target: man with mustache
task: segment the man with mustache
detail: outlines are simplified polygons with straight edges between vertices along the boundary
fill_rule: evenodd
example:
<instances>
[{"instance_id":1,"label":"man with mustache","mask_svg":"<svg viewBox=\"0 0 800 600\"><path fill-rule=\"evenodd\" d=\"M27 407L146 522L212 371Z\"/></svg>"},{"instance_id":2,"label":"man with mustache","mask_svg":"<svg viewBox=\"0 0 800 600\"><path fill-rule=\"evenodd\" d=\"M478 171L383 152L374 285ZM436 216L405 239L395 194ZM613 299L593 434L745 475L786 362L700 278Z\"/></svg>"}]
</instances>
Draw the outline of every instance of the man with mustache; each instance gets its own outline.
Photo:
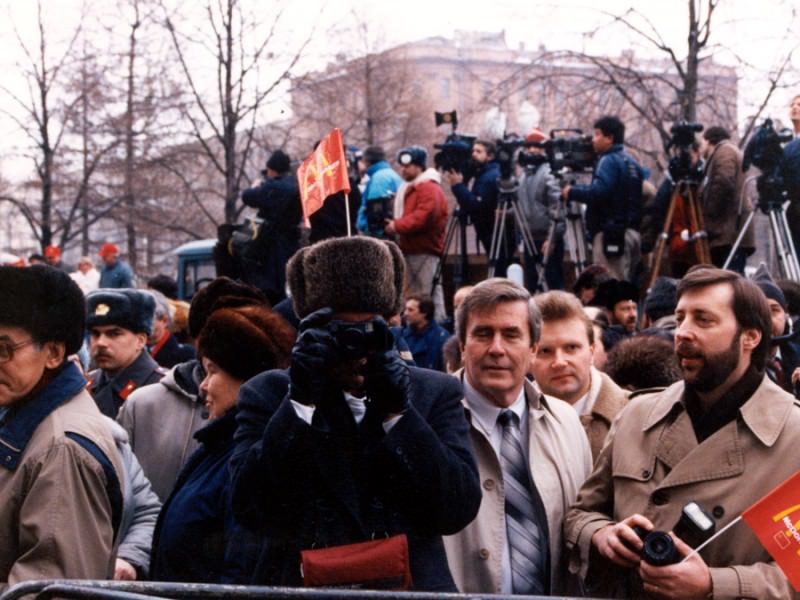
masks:
<instances>
[{"instance_id":1,"label":"man with mustache","mask_svg":"<svg viewBox=\"0 0 800 600\"><path fill-rule=\"evenodd\" d=\"M90 350L93 363L97 368L88 375L91 382L90 390L101 412L112 419L116 418L122 404L133 391L141 386L158 382L166 373L146 351L146 342L152 330L155 307L154 297L147 291L126 289L101 289L87 295L87 326L90 336Z\"/></svg>"},{"instance_id":2,"label":"man with mustache","mask_svg":"<svg viewBox=\"0 0 800 600\"><path fill-rule=\"evenodd\" d=\"M655 567L639 557L643 544L633 529L671 531L688 501L696 501L715 519L717 532L739 516L744 510L799 469L800 459L795 447L800 431L800 404L765 376L765 364L770 350L771 320L766 297L754 283L735 273L707 266L693 267L678 285L676 352L684 379L661 392L636 397L623 409L611 429L591 475L565 521L565 537L571 553L570 569L584 578L588 594L607 597L706 598L798 598L782 571L776 566L750 529L741 524L725 532L700 552L679 563ZM678 554L683 557L691 552L689 545L672 534Z\"/></svg>"}]
</instances>

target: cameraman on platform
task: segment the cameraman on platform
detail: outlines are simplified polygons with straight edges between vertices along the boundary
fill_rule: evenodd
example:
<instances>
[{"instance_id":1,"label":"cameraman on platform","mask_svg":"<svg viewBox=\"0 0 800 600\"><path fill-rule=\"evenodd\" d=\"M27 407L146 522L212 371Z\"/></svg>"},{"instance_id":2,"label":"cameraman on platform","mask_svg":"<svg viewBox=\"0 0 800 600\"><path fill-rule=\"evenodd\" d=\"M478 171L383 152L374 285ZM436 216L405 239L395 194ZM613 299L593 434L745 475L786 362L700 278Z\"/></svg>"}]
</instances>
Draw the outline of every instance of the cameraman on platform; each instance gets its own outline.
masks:
<instances>
[{"instance_id":1,"label":"cameraman on platform","mask_svg":"<svg viewBox=\"0 0 800 600\"><path fill-rule=\"evenodd\" d=\"M490 253L498 196L498 181L500 177L500 166L495 160L496 150L495 145L488 141L479 139L474 142L472 152L473 175L465 182L464 173L454 170L448 170L444 174L459 205L459 209L465 213L473 223L478 238L487 255ZM513 252L513 248L508 249L503 242L496 265L496 273L504 278L509 261L508 256Z\"/></svg>"},{"instance_id":2,"label":"cameraman on platform","mask_svg":"<svg viewBox=\"0 0 800 600\"><path fill-rule=\"evenodd\" d=\"M642 189L644 174L641 166L623 150L625 127L617 116L603 116L594 123L593 148L599 159L590 185L566 185L562 191L562 197L568 201L575 201L587 204L587 226L592 242L593 263L607 267L612 276L621 280L635 281L637 267L640 260L640 235L638 230L640 224Z\"/></svg>"},{"instance_id":3,"label":"cameraman on platform","mask_svg":"<svg viewBox=\"0 0 800 600\"><path fill-rule=\"evenodd\" d=\"M796 95L792 100L790 107L790 116L793 126L794 139L784 147L783 162L783 176L787 186L789 194L790 204L786 211L786 217L790 228L795 250L800 253L800 95Z\"/></svg>"},{"instance_id":4,"label":"cameraman on platform","mask_svg":"<svg viewBox=\"0 0 800 600\"><path fill-rule=\"evenodd\" d=\"M561 205L559 181L553 176L549 163L543 159L537 164L525 164L518 191L519 205L533 237L537 255L532 257L525 248L525 278L526 286L531 293L536 293L539 281L538 264L543 264L548 254L544 272L548 290L564 289L563 257L564 253L563 237L565 228ZM525 143L542 143L550 138L540 130L535 128L526 136ZM529 146L526 152L531 155L545 155L544 148ZM548 244L552 225L556 225L553 231L552 246L548 248Z\"/></svg>"}]
</instances>

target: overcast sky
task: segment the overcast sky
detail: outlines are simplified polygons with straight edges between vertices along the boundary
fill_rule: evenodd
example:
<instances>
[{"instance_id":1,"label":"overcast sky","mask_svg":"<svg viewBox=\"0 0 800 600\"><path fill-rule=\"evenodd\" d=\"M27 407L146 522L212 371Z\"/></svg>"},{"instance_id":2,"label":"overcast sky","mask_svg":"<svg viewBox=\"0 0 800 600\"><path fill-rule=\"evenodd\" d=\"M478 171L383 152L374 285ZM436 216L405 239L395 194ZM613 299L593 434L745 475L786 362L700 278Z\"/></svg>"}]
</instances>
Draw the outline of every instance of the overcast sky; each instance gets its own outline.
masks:
<instances>
[{"instance_id":1,"label":"overcast sky","mask_svg":"<svg viewBox=\"0 0 800 600\"><path fill-rule=\"evenodd\" d=\"M625 49L632 49L639 55L658 55L651 44L621 25L614 25L612 15L624 15L633 5L654 25L667 44L675 48L681 58L685 53L688 17L687 0L606 0L593 6L579 0L563 0L557 3L526 0L403 0L392 2L365 2L361 0L287 0L285 20L281 32L288 47L305 37L312 22L316 23L317 35L303 63L304 68L320 68L338 52L363 46L353 35L335 36L350 21L354 11L369 23L372 44L384 47L430 36L451 37L455 30L505 32L510 47L517 47L521 42L531 49L543 44L550 49L579 49L594 53L616 54ZM718 46L713 59L737 67L741 79L739 115L742 120L762 101L767 85L766 73L800 41L800 24L790 1L774 0L722 0L713 21L712 39ZM0 65L5 75L3 84L24 91L15 75L22 57L13 30L13 24L27 44L35 44L36 3L32 0L18 1L0 0L5 19L0 19L0 35L4 42ZM49 32L64 41L73 31L82 0L41 0ZM767 112L784 119L790 95L797 92L800 55L793 59L793 71L783 79L793 88L776 92ZM14 123L0 113L0 155L8 153L9 144L14 138ZM100 15L108 22L113 22L111 16L120 10L113 0L94 0L91 4L91 15ZM184 1L183 18L189 21L202 21L202 0L167 0L168 5ZM268 21L276 6L271 0L241 0ZM0 93L0 109L14 109L7 95ZM633 16L636 25L649 32L647 21ZM118 37L123 40L127 33L122 27Z\"/></svg>"}]
</instances>

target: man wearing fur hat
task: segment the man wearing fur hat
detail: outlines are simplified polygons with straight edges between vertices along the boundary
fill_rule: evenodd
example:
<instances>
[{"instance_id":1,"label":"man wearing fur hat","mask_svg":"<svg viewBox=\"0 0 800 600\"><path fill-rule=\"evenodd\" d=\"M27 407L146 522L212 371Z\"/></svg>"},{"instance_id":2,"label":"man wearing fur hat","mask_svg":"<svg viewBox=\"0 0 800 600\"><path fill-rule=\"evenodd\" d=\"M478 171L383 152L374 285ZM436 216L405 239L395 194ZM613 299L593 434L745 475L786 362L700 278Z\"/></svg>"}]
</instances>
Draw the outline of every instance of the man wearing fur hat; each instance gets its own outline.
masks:
<instances>
[{"instance_id":1,"label":"man wearing fur hat","mask_svg":"<svg viewBox=\"0 0 800 600\"><path fill-rule=\"evenodd\" d=\"M106 579L114 573L114 539L122 514L122 467L111 433L86 388L86 381L79 367L67 358L79 350L84 334L85 306L82 292L66 273L44 266L26 268L0 267L0 589L30 579Z\"/></svg>"},{"instance_id":2,"label":"man wearing fur hat","mask_svg":"<svg viewBox=\"0 0 800 600\"><path fill-rule=\"evenodd\" d=\"M433 168L426 168L427 154L424 148L416 145L400 150L397 157L402 177L406 182L396 194L394 208L394 219L386 221L385 232L390 235L396 234L407 265L407 295L432 295L434 302L436 320L440 322L446 318L443 293L440 283L433 289L433 280L444 246L448 207L440 182L440 174Z\"/></svg>"},{"instance_id":3,"label":"man wearing fur hat","mask_svg":"<svg viewBox=\"0 0 800 600\"><path fill-rule=\"evenodd\" d=\"M301 584L300 551L405 535L413 587L420 590L455 591L440 536L457 532L473 519L478 509L481 494L457 380L444 374L408 366L398 354L385 318L401 311L404 258L394 244L362 236L324 241L299 251L288 264L287 275L296 312L303 320L288 370L271 371L257 376L240 387L237 446L232 458L234 515L242 524L263 534L268 541L253 583L297 586Z\"/></svg>"},{"instance_id":4,"label":"man wearing fur hat","mask_svg":"<svg viewBox=\"0 0 800 600\"><path fill-rule=\"evenodd\" d=\"M146 291L131 289L121 289L117 290L101 289L87 295L87 326L90 336L90 350L93 363L97 368L88 374L91 382L90 390L101 412L111 418L116 418L120 406L136 388L159 381L165 372L146 350L146 344L152 329L155 307L154 297Z\"/></svg>"}]
</instances>

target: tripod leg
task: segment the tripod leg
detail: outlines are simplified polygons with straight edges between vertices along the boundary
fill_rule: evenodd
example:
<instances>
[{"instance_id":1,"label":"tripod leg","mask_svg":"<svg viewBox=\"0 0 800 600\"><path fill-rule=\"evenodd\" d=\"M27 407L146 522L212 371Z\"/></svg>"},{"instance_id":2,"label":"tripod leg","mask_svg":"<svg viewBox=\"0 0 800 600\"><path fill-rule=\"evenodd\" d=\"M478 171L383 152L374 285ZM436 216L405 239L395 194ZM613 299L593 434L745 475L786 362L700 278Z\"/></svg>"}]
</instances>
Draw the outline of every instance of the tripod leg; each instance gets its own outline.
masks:
<instances>
[{"instance_id":1,"label":"tripod leg","mask_svg":"<svg viewBox=\"0 0 800 600\"><path fill-rule=\"evenodd\" d=\"M545 279L544 266L538 259L538 252L535 246L535 242L533 236L527 223L524 219L519 208L516 203L512 203L512 210L516 224L521 234L523 245L528 254L536 261L536 269L538 277L537 290L543 292L548 291L547 284Z\"/></svg>"},{"instance_id":2,"label":"tripod leg","mask_svg":"<svg viewBox=\"0 0 800 600\"><path fill-rule=\"evenodd\" d=\"M778 220L785 240L784 244L787 257L787 267L785 277L800 282L800 263L794 243L791 230L789 226L785 210L781 206L778 215Z\"/></svg>"},{"instance_id":3,"label":"tripod leg","mask_svg":"<svg viewBox=\"0 0 800 600\"><path fill-rule=\"evenodd\" d=\"M750 225L755 215L755 209L748 215L744 225L739 233L725 262L722 268L727 270L740 245L742 240Z\"/></svg>"},{"instance_id":4,"label":"tripod leg","mask_svg":"<svg viewBox=\"0 0 800 600\"><path fill-rule=\"evenodd\" d=\"M653 261L651 275L647 288L648 290L652 288L660 272L664 252L671 228L674 215L675 208L679 194L678 186L675 186L669 202L667 213L661 233L658 240L655 257Z\"/></svg>"},{"instance_id":5,"label":"tripod leg","mask_svg":"<svg viewBox=\"0 0 800 600\"><path fill-rule=\"evenodd\" d=\"M503 231L506 212L505 205L502 200L498 200L498 205L495 211L495 220L493 225L492 236L488 257L489 261L488 276L490 278L494 277L496 264L500 251L500 242Z\"/></svg>"},{"instance_id":6,"label":"tripod leg","mask_svg":"<svg viewBox=\"0 0 800 600\"><path fill-rule=\"evenodd\" d=\"M707 234L704 228L704 222L701 208L698 204L694 189L687 184L686 197L688 201L688 211L692 233L692 238L696 245L696 252L699 262L705 264L712 264Z\"/></svg>"}]
</instances>

